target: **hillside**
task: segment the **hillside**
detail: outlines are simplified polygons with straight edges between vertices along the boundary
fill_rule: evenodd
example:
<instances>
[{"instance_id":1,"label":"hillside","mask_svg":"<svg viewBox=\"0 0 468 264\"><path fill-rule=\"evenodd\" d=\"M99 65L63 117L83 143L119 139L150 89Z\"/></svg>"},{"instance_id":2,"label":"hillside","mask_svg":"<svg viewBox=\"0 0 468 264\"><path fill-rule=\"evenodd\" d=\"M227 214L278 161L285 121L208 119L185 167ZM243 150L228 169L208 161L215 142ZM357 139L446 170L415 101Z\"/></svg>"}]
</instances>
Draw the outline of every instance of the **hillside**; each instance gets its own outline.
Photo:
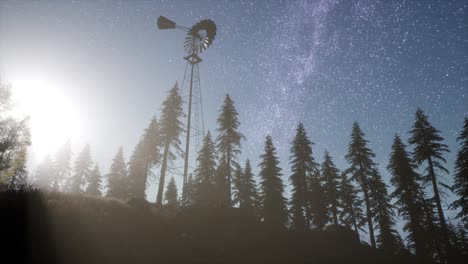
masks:
<instances>
[{"instance_id":1,"label":"hillside","mask_svg":"<svg viewBox=\"0 0 468 264\"><path fill-rule=\"evenodd\" d=\"M157 208L148 203L133 201L126 203L117 200L58 193L43 193L36 191L6 191L0 193L1 227L1 243L8 246L2 253L3 259L10 259L17 263L260 263L415 263L412 256L391 256L362 244L349 232L342 230L313 231L306 233L300 233L284 230L273 232L267 230L250 215L236 208L186 208L182 210L167 207Z\"/></svg>"}]
</instances>

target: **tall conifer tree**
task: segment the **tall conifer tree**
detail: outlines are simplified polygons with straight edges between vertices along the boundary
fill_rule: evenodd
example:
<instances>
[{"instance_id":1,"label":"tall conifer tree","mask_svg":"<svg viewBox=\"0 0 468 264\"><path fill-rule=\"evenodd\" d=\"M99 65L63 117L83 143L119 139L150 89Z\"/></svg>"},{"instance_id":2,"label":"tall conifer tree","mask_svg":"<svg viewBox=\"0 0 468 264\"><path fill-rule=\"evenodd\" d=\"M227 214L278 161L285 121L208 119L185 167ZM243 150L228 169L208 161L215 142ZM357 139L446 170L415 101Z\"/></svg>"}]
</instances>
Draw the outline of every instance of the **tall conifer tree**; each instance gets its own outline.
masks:
<instances>
[{"instance_id":1,"label":"tall conifer tree","mask_svg":"<svg viewBox=\"0 0 468 264\"><path fill-rule=\"evenodd\" d=\"M273 144L271 136L267 135L266 139L264 153L260 156L261 160L260 165L260 193L261 209L260 214L263 221L266 225L272 228L283 228L287 221L288 215L286 204L288 202L284 196L284 185L281 176L281 170L278 159L276 155L276 150Z\"/></svg>"},{"instance_id":2,"label":"tall conifer tree","mask_svg":"<svg viewBox=\"0 0 468 264\"><path fill-rule=\"evenodd\" d=\"M431 182L434 195L433 199L436 205L439 221L444 235L445 245L449 248L449 243L447 233L447 224L445 218L440 195L441 191L440 189L447 185L441 182L440 182L436 174L436 170L448 173L448 170L442 164L447 162L443 156L443 153L449 152L448 146L442 143L444 139L438 134L441 132L436 129L429 123L428 118L421 109L417 108L415 122L411 131L409 132L411 135L409 143L414 146L413 157L414 162L419 165L427 161L427 166L426 170L428 173L424 178L426 182Z\"/></svg>"},{"instance_id":3,"label":"tall conifer tree","mask_svg":"<svg viewBox=\"0 0 468 264\"><path fill-rule=\"evenodd\" d=\"M158 189L156 201L156 205L162 205L163 194L165 183L165 177L168 163L175 159L175 155L171 150L172 147L177 153L181 154L182 150L180 146L181 143L179 137L184 130L182 127L182 123L180 120L184 115L182 107L182 99L178 87L176 83L170 91L162 106L160 124L160 131L163 150L161 169Z\"/></svg>"},{"instance_id":4,"label":"tall conifer tree","mask_svg":"<svg viewBox=\"0 0 468 264\"><path fill-rule=\"evenodd\" d=\"M173 177L172 176L166 188L165 197L166 204L173 207L177 207L179 205L178 200L178 194L177 187L175 181Z\"/></svg>"},{"instance_id":5,"label":"tall conifer tree","mask_svg":"<svg viewBox=\"0 0 468 264\"><path fill-rule=\"evenodd\" d=\"M113 160L111 166L109 174L107 175L108 181L108 186L107 196L119 199L128 199L128 182L127 167L125 161L122 147L120 147Z\"/></svg>"},{"instance_id":6,"label":"tall conifer tree","mask_svg":"<svg viewBox=\"0 0 468 264\"><path fill-rule=\"evenodd\" d=\"M464 224L465 228L468 229L468 118L465 117L463 130L457 138L457 141L460 141L461 146L458 152L457 157L455 164L455 170L454 183L452 188L457 196L458 194L458 199L451 204L452 208L459 208L460 210L457 216Z\"/></svg>"},{"instance_id":7,"label":"tall conifer tree","mask_svg":"<svg viewBox=\"0 0 468 264\"><path fill-rule=\"evenodd\" d=\"M323 182L324 180L324 192L327 206L330 217L335 225L338 225L339 205L339 196L340 192L339 187L339 179L340 181L339 171L333 162L332 158L326 150L324 157L324 160L321 167Z\"/></svg>"},{"instance_id":8,"label":"tall conifer tree","mask_svg":"<svg viewBox=\"0 0 468 264\"><path fill-rule=\"evenodd\" d=\"M86 189L86 193L91 195L98 196L102 196L102 177L97 163L94 167L90 174L87 188Z\"/></svg>"},{"instance_id":9,"label":"tall conifer tree","mask_svg":"<svg viewBox=\"0 0 468 264\"><path fill-rule=\"evenodd\" d=\"M234 102L233 102L228 94L227 94L220 112L218 119L217 118L218 127L217 131L219 132L217 139L217 145L218 151L222 158L226 160L227 165L226 169L227 189L226 197L227 203L230 207L232 197L231 193L232 175L232 166L235 165L234 158L240 153L241 139L245 137L238 130L240 123L238 120L238 114L234 106Z\"/></svg>"},{"instance_id":10,"label":"tall conifer tree","mask_svg":"<svg viewBox=\"0 0 468 264\"><path fill-rule=\"evenodd\" d=\"M27 153L28 145L24 145L20 147L18 151L16 151L14 159L12 161L11 165L5 173L6 174L7 182L9 188L14 189L18 188L27 184L28 176L28 172L26 164L27 160L28 152Z\"/></svg>"},{"instance_id":11,"label":"tall conifer tree","mask_svg":"<svg viewBox=\"0 0 468 264\"><path fill-rule=\"evenodd\" d=\"M228 169L227 160L225 156L221 156L218 162L217 169L216 167L215 184L215 191L217 198L217 205L225 207L230 206L230 202L227 198L228 188L227 177L226 177Z\"/></svg>"},{"instance_id":12,"label":"tall conifer tree","mask_svg":"<svg viewBox=\"0 0 468 264\"><path fill-rule=\"evenodd\" d=\"M129 189L131 198L145 199L146 195L145 191L148 183L148 177L151 173L151 169L160 162L160 149L161 140L159 128L159 125L155 116L151 120L149 125L145 130L130 159L129 166Z\"/></svg>"},{"instance_id":13,"label":"tall conifer tree","mask_svg":"<svg viewBox=\"0 0 468 264\"><path fill-rule=\"evenodd\" d=\"M328 214L326 197L325 195L325 191L323 187L323 180L319 171L314 172L309 178L309 198L310 210L312 217L312 222L318 229L322 230L330 219Z\"/></svg>"},{"instance_id":14,"label":"tall conifer tree","mask_svg":"<svg viewBox=\"0 0 468 264\"><path fill-rule=\"evenodd\" d=\"M212 140L209 130L204 139L203 145L198 154L197 161L197 167L195 171L194 185L195 191L194 198L196 204L212 206L218 204L215 181L216 173L216 151L215 146Z\"/></svg>"},{"instance_id":15,"label":"tall conifer tree","mask_svg":"<svg viewBox=\"0 0 468 264\"><path fill-rule=\"evenodd\" d=\"M406 239L410 248L414 249L417 257L421 259L427 255L424 238L423 218L424 214L424 203L425 197L420 185L421 178L419 174L415 172L415 166L412 162L404 144L399 136L395 135L390 156L390 160L387 168L391 175L391 183L395 189L391 195L392 198L396 198L395 206L398 208L398 212L407 222L402 229L409 234Z\"/></svg>"},{"instance_id":16,"label":"tall conifer tree","mask_svg":"<svg viewBox=\"0 0 468 264\"><path fill-rule=\"evenodd\" d=\"M83 150L79 154L75 161L74 168L74 173L72 177L70 183L71 181L70 191L76 193L82 192L82 188L89 176L91 172L92 161L91 157L90 146L86 144Z\"/></svg>"},{"instance_id":17,"label":"tall conifer tree","mask_svg":"<svg viewBox=\"0 0 468 264\"><path fill-rule=\"evenodd\" d=\"M346 227L353 228L355 232L359 235L359 231L362 225L365 220L365 217L362 208L363 201L358 195L358 191L350 181L347 176L348 171L344 171L341 175L340 179L341 178L338 189L340 192L339 196L340 198L340 205L341 209L340 216L340 220Z\"/></svg>"},{"instance_id":18,"label":"tall conifer tree","mask_svg":"<svg viewBox=\"0 0 468 264\"><path fill-rule=\"evenodd\" d=\"M371 245L374 248L376 248L374 229L372 218L372 207L370 193L370 183L373 167L374 169L375 164L372 160L376 155L366 146L369 142L364 138L364 134L361 130L358 123L354 122L352 132L351 141L348 147L348 152L346 156L347 161L351 164L352 179L358 182L362 191L366 208L366 217Z\"/></svg>"},{"instance_id":19,"label":"tall conifer tree","mask_svg":"<svg viewBox=\"0 0 468 264\"><path fill-rule=\"evenodd\" d=\"M311 218L311 199L312 192L311 188L313 183L313 178L318 172L318 165L314 160L312 153L312 146L313 144L309 139L302 123L299 124L296 130L296 135L292 143L290 161L292 174L290 175L289 180L292 185L292 190L290 212L292 219L292 227L297 230L305 230L310 228Z\"/></svg>"},{"instance_id":20,"label":"tall conifer tree","mask_svg":"<svg viewBox=\"0 0 468 264\"><path fill-rule=\"evenodd\" d=\"M235 198L234 202L239 203L239 208L241 208L257 213L258 201L258 195L257 191L256 184L250 163L251 162L247 159L245 164L245 168L242 172L242 168L238 165L235 174L236 175L235 180Z\"/></svg>"},{"instance_id":21,"label":"tall conifer tree","mask_svg":"<svg viewBox=\"0 0 468 264\"><path fill-rule=\"evenodd\" d=\"M68 140L57 152L55 156L55 167L56 169L53 181L52 181L51 185L52 190L58 191L62 189L64 183L70 179L71 173L71 159L72 157L71 142Z\"/></svg>"},{"instance_id":22,"label":"tall conifer tree","mask_svg":"<svg viewBox=\"0 0 468 264\"><path fill-rule=\"evenodd\" d=\"M403 248L403 244L400 235L395 229L395 215L387 189L386 185L383 181L380 174L376 168L374 168L371 176L370 192L372 207L372 212L376 226L375 226L379 233L376 237L376 241L380 248L386 251L394 254L400 252Z\"/></svg>"}]
</instances>

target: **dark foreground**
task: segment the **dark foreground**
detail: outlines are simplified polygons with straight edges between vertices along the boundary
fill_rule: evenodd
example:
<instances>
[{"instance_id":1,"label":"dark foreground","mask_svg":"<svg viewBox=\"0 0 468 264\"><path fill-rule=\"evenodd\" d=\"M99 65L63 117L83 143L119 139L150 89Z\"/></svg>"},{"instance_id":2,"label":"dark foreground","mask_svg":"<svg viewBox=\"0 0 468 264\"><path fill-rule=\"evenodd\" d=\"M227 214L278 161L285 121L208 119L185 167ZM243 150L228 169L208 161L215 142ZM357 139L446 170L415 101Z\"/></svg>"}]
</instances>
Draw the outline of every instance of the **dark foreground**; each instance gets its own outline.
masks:
<instances>
[{"instance_id":1,"label":"dark foreground","mask_svg":"<svg viewBox=\"0 0 468 264\"><path fill-rule=\"evenodd\" d=\"M404 253L397 256L376 250L361 244L352 232L330 228L326 231L311 231L304 234L285 230L273 232L267 230L249 214L234 208L188 208L181 210L166 207L155 208L146 203L135 201L127 203L109 199L53 193L41 193L36 191L0 192L0 239L2 243L1 258L3 263L190 263L312 263L316 264L327 263L381 263L415 263L415 257Z\"/></svg>"}]
</instances>

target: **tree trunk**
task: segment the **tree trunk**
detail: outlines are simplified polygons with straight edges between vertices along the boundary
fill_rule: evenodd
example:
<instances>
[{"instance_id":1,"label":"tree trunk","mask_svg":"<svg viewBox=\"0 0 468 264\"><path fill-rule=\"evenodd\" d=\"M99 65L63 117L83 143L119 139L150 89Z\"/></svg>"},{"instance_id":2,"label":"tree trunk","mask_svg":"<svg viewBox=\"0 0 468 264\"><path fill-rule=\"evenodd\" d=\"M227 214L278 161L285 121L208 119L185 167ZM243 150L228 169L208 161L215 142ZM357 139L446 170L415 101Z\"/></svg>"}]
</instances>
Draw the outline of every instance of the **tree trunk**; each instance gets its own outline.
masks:
<instances>
[{"instance_id":1,"label":"tree trunk","mask_svg":"<svg viewBox=\"0 0 468 264\"><path fill-rule=\"evenodd\" d=\"M366 206L366 215L369 229L369 233L371 245L374 249L376 248L376 244L374 234L374 229L372 221L372 216L370 206L369 194L368 193L367 188L363 188L364 195Z\"/></svg>"},{"instance_id":2,"label":"tree trunk","mask_svg":"<svg viewBox=\"0 0 468 264\"><path fill-rule=\"evenodd\" d=\"M429 173L433 187L434 192L434 196L438 213L439 220L442 228L443 237L446 251L447 255L447 257L449 257L450 251L450 244L448 236L448 230L443 211L439 194L436 177L435 174L431 157L428 157Z\"/></svg>"},{"instance_id":3,"label":"tree trunk","mask_svg":"<svg viewBox=\"0 0 468 264\"><path fill-rule=\"evenodd\" d=\"M227 197L227 203L228 207L232 206L231 199L231 143L230 136L228 136L228 140L227 157Z\"/></svg>"},{"instance_id":4,"label":"tree trunk","mask_svg":"<svg viewBox=\"0 0 468 264\"><path fill-rule=\"evenodd\" d=\"M305 170L305 164L306 163L302 162L302 169L304 172L302 179L303 183L303 188L302 193L303 197L302 197L305 204L304 203L306 218L306 230L309 230L311 227L311 221L310 202L309 187L307 183L307 178Z\"/></svg>"},{"instance_id":5,"label":"tree trunk","mask_svg":"<svg viewBox=\"0 0 468 264\"><path fill-rule=\"evenodd\" d=\"M158 191L157 195L156 204L157 205L161 206L162 205L162 201L164 189L164 184L166 171L167 165L167 158L169 150L169 143L166 143L164 150L163 157L163 161L161 167L160 177Z\"/></svg>"}]
</instances>

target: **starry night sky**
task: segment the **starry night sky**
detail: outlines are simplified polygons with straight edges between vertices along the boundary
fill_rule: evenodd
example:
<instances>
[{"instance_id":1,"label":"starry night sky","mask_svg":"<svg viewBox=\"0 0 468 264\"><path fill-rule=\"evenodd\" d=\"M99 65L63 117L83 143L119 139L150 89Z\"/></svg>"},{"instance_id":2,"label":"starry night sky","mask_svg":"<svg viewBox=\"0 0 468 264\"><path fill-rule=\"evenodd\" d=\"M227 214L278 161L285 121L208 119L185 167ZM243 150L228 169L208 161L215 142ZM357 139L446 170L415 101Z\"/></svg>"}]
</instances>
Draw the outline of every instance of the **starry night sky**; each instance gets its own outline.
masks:
<instances>
[{"instance_id":1,"label":"starry night sky","mask_svg":"<svg viewBox=\"0 0 468 264\"><path fill-rule=\"evenodd\" d=\"M201 56L204 60L200 66L201 83L204 103L205 127L213 131L217 114L225 94L229 93L235 101L241 123L240 129L246 136L240 161L250 158L255 165L262 151L265 135L271 134L278 149L286 183L289 175L288 162L290 144L298 122L303 122L312 141L316 160L321 162L325 149L329 150L340 170L348 167L344 157L350 137L352 122L358 121L377 156L375 160L388 184L389 176L386 167L394 134L398 133L406 140L413 121L416 108L420 107L428 114L433 125L441 131L452 151L447 157L447 167L452 170L458 144L455 140L468 113L468 34L467 1L394 1L386 0L326 1L60 1L4 1L0 1L0 76L5 82L13 72L33 72L43 68L50 74L57 74L70 81L70 85L62 87L80 103L86 120L86 139L91 145L93 155L106 171L118 147L122 145L128 157L152 115L157 112L166 92L177 80L181 83L185 67L182 31L158 31L155 22L159 15L164 15L181 25L190 26L202 19L209 18L217 22L218 32L212 46ZM154 201L155 191L150 188L149 199ZM445 175L449 184L451 175Z\"/></svg>"}]
</instances>

